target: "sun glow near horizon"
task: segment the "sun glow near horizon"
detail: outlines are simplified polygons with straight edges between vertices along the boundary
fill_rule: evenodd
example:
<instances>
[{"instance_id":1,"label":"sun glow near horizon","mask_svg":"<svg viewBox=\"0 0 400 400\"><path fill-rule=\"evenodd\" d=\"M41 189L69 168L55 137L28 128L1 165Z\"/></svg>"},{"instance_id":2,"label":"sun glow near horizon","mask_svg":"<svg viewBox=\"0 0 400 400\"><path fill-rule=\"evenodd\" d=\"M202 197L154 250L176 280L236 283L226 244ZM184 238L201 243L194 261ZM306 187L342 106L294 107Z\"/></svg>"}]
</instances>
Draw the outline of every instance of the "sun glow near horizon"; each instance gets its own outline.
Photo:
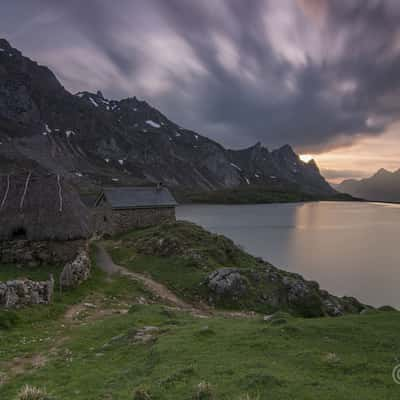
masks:
<instances>
[{"instance_id":1,"label":"sun glow near horizon","mask_svg":"<svg viewBox=\"0 0 400 400\"><path fill-rule=\"evenodd\" d=\"M303 162L307 163L311 160L316 158L313 155L309 154L300 154L299 157Z\"/></svg>"},{"instance_id":2,"label":"sun glow near horizon","mask_svg":"<svg viewBox=\"0 0 400 400\"><path fill-rule=\"evenodd\" d=\"M306 153L298 155L303 162L309 162L311 158L315 160L323 176L331 183L339 183L346 179L362 179L371 176L382 167L390 171L398 170L400 166L400 122L395 122L387 127L383 133L379 135L372 135L368 137L362 137L354 142L352 145L329 150L319 153Z\"/></svg>"}]
</instances>

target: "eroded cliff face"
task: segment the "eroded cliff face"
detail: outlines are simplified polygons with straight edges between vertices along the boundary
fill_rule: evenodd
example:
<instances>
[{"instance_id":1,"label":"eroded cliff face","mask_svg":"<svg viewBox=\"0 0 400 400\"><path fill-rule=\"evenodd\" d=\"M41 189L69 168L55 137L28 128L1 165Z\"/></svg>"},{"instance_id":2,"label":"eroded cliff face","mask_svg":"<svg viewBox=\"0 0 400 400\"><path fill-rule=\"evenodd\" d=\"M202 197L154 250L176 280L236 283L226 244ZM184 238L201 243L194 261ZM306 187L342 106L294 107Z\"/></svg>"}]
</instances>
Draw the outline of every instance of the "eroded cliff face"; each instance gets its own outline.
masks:
<instances>
[{"instance_id":1,"label":"eroded cliff face","mask_svg":"<svg viewBox=\"0 0 400 400\"><path fill-rule=\"evenodd\" d=\"M259 144L247 149L237 151L227 150L217 143L197 133L179 126L149 104L134 97L118 101L104 98L101 92L94 93L82 92L73 95L64 89L50 70L25 57L2 38L0 42L0 168L2 172L19 169L41 168L57 172L68 176L79 184L90 183L102 184L121 183L130 184L162 181L169 186L209 190L234 187L240 185L256 185L290 187L294 184L298 190L315 194L328 195L334 192L321 175L315 165L302 162L288 145L271 152Z\"/></svg>"}]
</instances>

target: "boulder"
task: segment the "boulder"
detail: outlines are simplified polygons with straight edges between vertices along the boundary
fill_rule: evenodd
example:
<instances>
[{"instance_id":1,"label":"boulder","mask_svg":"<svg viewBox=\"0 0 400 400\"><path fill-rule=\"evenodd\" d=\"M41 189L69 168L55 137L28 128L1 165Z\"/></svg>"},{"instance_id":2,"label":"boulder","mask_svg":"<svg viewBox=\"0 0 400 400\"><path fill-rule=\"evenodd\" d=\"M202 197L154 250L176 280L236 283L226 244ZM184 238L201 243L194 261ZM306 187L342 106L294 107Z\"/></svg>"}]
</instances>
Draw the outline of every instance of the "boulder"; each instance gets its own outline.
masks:
<instances>
[{"instance_id":1,"label":"boulder","mask_svg":"<svg viewBox=\"0 0 400 400\"><path fill-rule=\"evenodd\" d=\"M218 297L227 296L232 298L236 298L240 296L245 294L247 290L246 280L240 273L239 269L227 268L223 268L215 271L208 276L206 283L210 291Z\"/></svg>"}]
</instances>

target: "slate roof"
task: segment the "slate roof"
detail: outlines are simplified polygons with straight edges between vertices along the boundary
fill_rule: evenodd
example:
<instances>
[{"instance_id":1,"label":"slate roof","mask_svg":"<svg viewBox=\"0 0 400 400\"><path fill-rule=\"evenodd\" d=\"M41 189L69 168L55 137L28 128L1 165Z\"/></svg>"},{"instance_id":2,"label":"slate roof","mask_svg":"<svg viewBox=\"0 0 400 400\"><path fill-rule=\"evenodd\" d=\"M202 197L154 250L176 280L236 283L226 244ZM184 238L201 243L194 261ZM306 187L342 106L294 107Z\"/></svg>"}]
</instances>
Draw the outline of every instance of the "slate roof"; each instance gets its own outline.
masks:
<instances>
[{"instance_id":1,"label":"slate roof","mask_svg":"<svg viewBox=\"0 0 400 400\"><path fill-rule=\"evenodd\" d=\"M113 209L142 208L175 207L177 203L168 189L164 187L159 188L155 187L117 187L113 188L104 188L103 195Z\"/></svg>"}]
</instances>

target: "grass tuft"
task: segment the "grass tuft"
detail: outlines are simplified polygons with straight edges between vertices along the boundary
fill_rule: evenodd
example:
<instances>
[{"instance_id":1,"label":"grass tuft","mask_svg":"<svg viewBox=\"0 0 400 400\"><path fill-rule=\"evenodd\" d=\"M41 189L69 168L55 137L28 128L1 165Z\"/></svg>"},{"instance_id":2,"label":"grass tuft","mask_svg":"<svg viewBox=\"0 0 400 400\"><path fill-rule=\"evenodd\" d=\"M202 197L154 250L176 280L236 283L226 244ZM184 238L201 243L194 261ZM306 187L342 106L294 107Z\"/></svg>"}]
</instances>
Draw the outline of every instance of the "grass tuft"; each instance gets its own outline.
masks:
<instances>
[{"instance_id":1,"label":"grass tuft","mask_svg":"<svg viewBox=\"0 0 400 400\"><path fill-rule=\"evenodd\" d=\"M43 389L42 389L28 385L25 385L20 391L17 396L17 400L48 400L50 399L47 394L47 392Z\"/></svg>"},{"instance_id":2,"label":"grass tuft","mask_svg":"<svg viewBox=\"0 0 400 400\"><path fill-rule=\"evenodd\" d=\"M194 400L211 400L214 398L212 385L207 382L203 381L198 384L195 391Z\"/></svg>"},{"instance_id":3,"label":"grass tuft","mask_svg":"<svg viewBox=\"0 0 400 400\"><path fill-rule=\"evenodd\" d=\"M150 393L147 388L139 388L135 390L133 396L133 400L151 400L152 398L151 394Z\"/></svg>"},{"instance_id":4,"label":"grass tuft","mask_svg":"<svg viewBox=\"0 0 400 400\"><path fill-rule=\"evenodd\" d=\"M18 322L19 318L16 312L7 310L0 310L0 329L8 330L16 326Z\"/></svg>"}]
</instances>

